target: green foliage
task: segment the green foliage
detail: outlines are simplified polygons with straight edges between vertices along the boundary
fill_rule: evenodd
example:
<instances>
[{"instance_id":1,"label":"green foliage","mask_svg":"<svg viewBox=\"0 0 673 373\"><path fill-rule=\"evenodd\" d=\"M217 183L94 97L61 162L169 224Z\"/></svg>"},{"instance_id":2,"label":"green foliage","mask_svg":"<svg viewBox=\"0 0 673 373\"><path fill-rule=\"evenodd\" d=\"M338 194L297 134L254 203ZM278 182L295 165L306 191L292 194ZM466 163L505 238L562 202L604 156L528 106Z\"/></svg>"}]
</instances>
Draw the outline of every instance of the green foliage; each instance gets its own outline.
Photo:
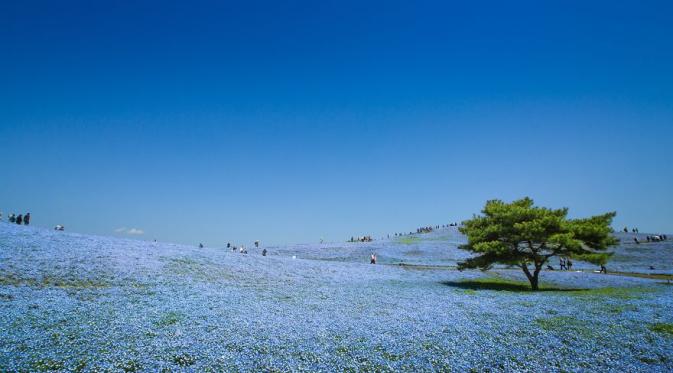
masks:
<instances>
[{"instance_id":1,"label":"green foliage","mask_svg":"<svg viewBox=\"0 0 673 373\"><path fill-rule=\"evenodd\" d=\"M408 235L406 236L402 236L404 237L398 239L398 241L399 243L408 245L417 243L421 242L421 239L418 237L412 235Z\"/></svg>"},{"instance_id":2,"label":"green foliage","mask_svg":"<svg viewBox=\"0 0 673 373\"><path fill-rule=\"evenodd\" d=\"M9 286L27 286L35 288L58 288L68 290L97 289L109 287L110 283L105 278L81 278L74 274L60 275L56 276L52 275L48 275L28 277L5 270L0 270L0 285Z\"/></svg>"},{"instance_id":3,"label":"green foliage","mask_svg":"<svg viewBox=\"0 0 673 373\"><path fill-rule=\"evenodd\" d=\"M450 281L444 282L442 284L460 289L464 289L464 294L476 294L476 291L489 290L497 291L520 292L530 292L530 286L528 283L500 277L487 277L483 278L479 278L454 282ZM539 290L550 292L559 292L578 293L590 290L586 289L562 288L550 286L541 286Z\"/></svg>"},{"instance_id":4,"label":"green foliage","mask_svg":"<svg viewBox=\"0 0 673 373\"><path fill-rule=\"evenodd\" d=\"M583 219L567 219L568 208L552 209L534 206L533 200L527 197L510 203L497 200L488 201L482 211L483 215L474 217L463 223L459 230L468 237L468 243L460 247L478 255L459 264L459 269L473 268L488 269L497 263L519 266L527 276L534 291L538 289L538 275L544 265L551 257L560 256L578 259L597 264L604 264L612 254L604 251L619 242L612 235L611 222L615 215L614 212Z\"/></svg>"},{"instance_id":5,"label":"green foliage","mask_svg":"<svg viewBox=\"0 0 673 373\"><path fill-rule=\"evenodd\" d=\"M649 326L649 329L655 332L666 335L670 337L673 337L673 323L656 323Z\"/></svg>"},{"instance_id":6,"label":"green foliage","mask_svg":"<svg viewBox=\"0 0 673 373\"><path fill-rule=\"evenodd\" d=\"M32 364L32 369L36 371L60 371L64 369L64 365L61 361L50 359L40 359Z\"/></svg>"},{"instance_id":7,"label":"green foliage","mask_svg":"<svg viewBox=\"0 0 673 373\"><path fill-rule=\"evenodd\" d=\"M158 320L155 324L158 326L169 326L177 323L181 321L183 317L183 315L179 313L175 312L167 312L162 316L160 320Z\"/></svg>"},{"instance_id":8,"label":"green foliage","mask_svg":"<svg viewBox=\"0 0 673 373\"><path fill-rule=\"evenodd\" d=\"M577 335L586 338L592 338L594 334L590 325L586 322L570 316L556 316L549 318L539 318L535 319L535 323L542 329L549 332L560 333L567 333Z\"/></svg>"},{"instance_id":9,"label":"green foliage","mask_svg":"<svg viewBox=\"0 0 673 373\"><path fill-rule=\"evenodd\" d=\"M181 367L187 367L192 365L196 362L196 358L191 355L187 354L179 354L181 355L177 355L173 356L173 362L177 365Z\"/></svg>"},{"instance_id":10,"label":"green foliage","mask_svg":"<svg viewBox=\"0 0 673 373\"><path fill-rule=\"evenodd\" d=\"M134 360L130 360L117 365L119 366L116 367L120 369L123 371L128 373L135 372L142 370L142 367L138 361Z\"/></svg>"}]
</instances>

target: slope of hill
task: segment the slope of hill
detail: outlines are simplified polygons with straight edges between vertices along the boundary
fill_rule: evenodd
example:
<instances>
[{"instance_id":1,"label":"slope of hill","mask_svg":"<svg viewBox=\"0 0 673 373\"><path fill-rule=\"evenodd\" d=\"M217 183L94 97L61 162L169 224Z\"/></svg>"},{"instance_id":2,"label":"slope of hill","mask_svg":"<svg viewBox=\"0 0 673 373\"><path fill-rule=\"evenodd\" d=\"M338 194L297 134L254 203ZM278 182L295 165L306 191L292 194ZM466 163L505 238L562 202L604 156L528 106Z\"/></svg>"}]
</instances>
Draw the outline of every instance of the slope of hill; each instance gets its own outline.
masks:
<instances>
[{"instance_id":1,"label":"slope of hill","mask_svg":"<svg viewBox=\"0 0 673 373\"><path fill-rule=\"evenodd\" d=\"M274 371L408 370L413 371L485 369L535 371L556 369L642 371L673 369L671 328L673 299L670 286L652 280L577 272L545 272L541 280L554 288L538 293L523 291L512 280L522 279L518 271L462 272L440 268L366 264L368 253L375 250L384 263L450 264L466 255L455 248L461 237L451 230L406 239L342 245L301 245L271 248L267 258L252 249L247 256L226 250L82 235L0 223L0 371L72 370L89 371L111 370ZM647 257L647 246L641 246L637 258ZM632 265L628 255L623 255L625 266Z\"/></svg>"},{"instance_id":2,"label":"slope of hill","mask_svg":"<svg viewBox=\"0 0 673 373\"><path fill-rule=\"evenodd\" d=\"M275 254L290 256L294 255L308 259L363 263L368 260L370 253L376 253L381 264L399 264L439 266L455 266L471 254L457 248L465 242L465 237L459 233L457 227L450 227L423 234L416 234L364 243L346 243L313 245L309 244L274 247L270 248ZM615 252L608 266L611 270L649 274L654 273L673 274L673 238L663 242L646 242L646 234L616 233L621 243L610 251ZM573 264L575 269L590 271L599 269L594 265L577 261ZM558 266L558 261L552 261L551 266ZM634 237L642 243L636 245Z\"/></svg>"}]
</instances>

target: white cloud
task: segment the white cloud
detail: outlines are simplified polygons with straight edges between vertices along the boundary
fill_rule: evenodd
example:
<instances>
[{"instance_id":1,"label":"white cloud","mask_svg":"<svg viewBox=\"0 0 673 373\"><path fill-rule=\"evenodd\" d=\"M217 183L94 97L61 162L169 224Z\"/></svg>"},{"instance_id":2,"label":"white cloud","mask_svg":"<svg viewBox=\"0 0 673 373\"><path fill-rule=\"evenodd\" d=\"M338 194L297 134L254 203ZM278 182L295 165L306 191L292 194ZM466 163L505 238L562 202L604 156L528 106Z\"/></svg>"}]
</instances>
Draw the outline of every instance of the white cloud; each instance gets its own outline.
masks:
<instances>
[{"instance_id":1,"label":"white cloud","mask_svg":"<svg viewBox=\"0 0 673 373\"><path fill-rule=\"evenodd\" d=\"M117 233L121 233L131 235L140 235L144 234L144 231L141 229L135 228L131 228L122 227L115 229L116 234Z\"/></svg>"}]
</instances>

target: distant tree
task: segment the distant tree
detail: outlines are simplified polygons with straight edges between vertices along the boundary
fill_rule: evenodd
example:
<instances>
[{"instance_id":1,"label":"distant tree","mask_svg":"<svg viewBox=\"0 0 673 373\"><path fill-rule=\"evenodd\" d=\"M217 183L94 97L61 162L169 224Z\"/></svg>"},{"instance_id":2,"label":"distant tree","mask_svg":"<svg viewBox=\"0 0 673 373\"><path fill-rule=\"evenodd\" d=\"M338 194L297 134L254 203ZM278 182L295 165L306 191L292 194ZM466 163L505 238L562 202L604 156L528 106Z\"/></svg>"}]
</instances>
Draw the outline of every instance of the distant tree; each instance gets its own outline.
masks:
<instances>
[{"instance_id":1,"label":"distant tree","mask_svg":"<svg viewBox=\"0 0 673 373\"><path fill-rule=\"evenodd\" d=\"M533 200L527 197L510 203L505 203L499 200L492 200L487 202L482 212L484 216L475 216L460 227L460 231L467 236L468 243L459 248L480 254L459 264L459 269L478 268L485 270L491 268L493 264L498 263L517 266L521 268L530 282L532 290L539 290L539 274L545 263L553 256L568 257L597 264L604 264L613 253L605 252L610 246L616 245L618 241L612 234L611 222L616 213L612 212L584 219L567 219L568 208L556 209L557 210L534 206Z\"/></svg>"}]
</instances>

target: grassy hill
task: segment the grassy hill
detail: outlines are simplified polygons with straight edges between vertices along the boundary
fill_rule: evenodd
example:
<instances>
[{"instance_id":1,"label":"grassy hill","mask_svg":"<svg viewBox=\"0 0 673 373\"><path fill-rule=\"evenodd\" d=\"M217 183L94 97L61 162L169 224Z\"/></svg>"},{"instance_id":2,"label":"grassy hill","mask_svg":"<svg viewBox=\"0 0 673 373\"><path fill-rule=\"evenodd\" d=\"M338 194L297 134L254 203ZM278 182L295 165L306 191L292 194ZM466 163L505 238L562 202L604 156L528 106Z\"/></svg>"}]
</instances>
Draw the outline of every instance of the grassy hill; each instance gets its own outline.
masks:
<instances>
[{"instance_id":1,"label":"grassy hill","mask_svg":"<svg viewBox=\"0 0 673 373\"><path fill-rule=\"evenodd\" d=\"M529 371L568 370L670 371L673 367L672 296L671 287L656 280L580 272L545 272L541 277L547 291L531 293L521 286L522 275L517 271L498 269L488 272L460 272L447 268L466 255L456 248L463 238L452 228L427 234L362 244L334 244L270 247L267 258L252 248L247 256L219 248L206 248L75 234L0 223L0 371L143 371L147 370L276 371L422 371L484 369ZM658 266L670 265L670 244L632 247L625 244L615 257L614 267L642 270L652 260L660 258ZM368 265L368 254L375 251L383 265ZM418 267L397 265L401 263L423 265Z\"/></svg>"}]
</instances>

